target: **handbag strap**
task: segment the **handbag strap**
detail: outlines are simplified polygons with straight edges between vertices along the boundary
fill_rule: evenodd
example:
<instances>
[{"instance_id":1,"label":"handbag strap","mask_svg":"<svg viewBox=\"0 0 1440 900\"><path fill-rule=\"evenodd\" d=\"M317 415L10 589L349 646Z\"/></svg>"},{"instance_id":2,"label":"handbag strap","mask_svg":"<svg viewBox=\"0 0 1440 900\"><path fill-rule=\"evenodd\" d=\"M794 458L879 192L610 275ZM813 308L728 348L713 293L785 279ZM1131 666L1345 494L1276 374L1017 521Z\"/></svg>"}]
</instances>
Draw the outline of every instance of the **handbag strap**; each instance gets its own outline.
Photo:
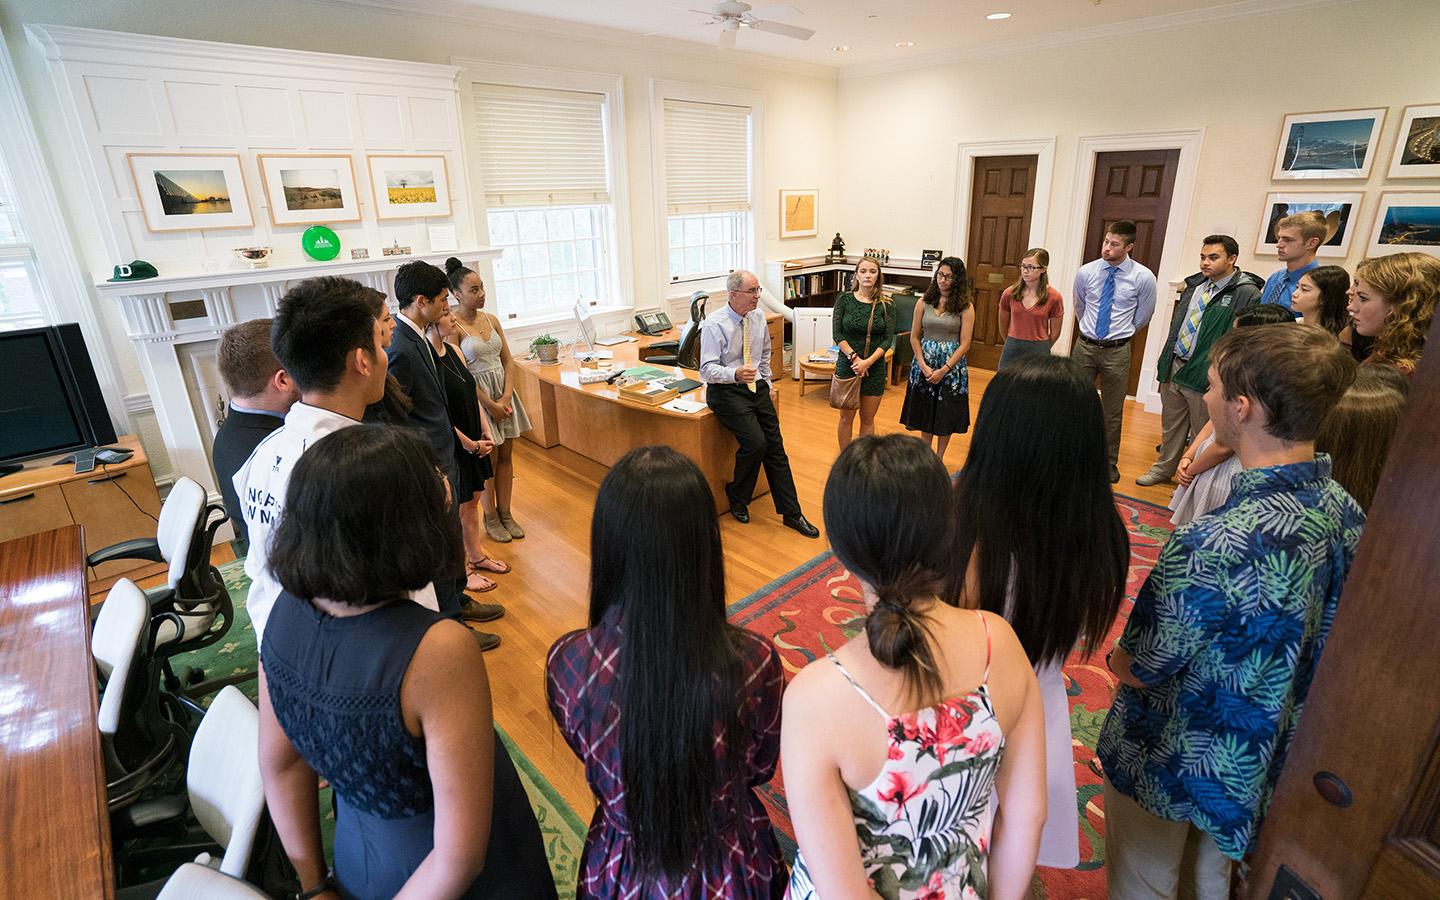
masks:
<instances>
[{"instance_id":1,"label":"handbag strap","mask_svg":"<svg viewBox=\"0 0 1440 900\"><path fill-rule=\"evenodd\" d=\"M873 326L875 307L879 300L873 298L868 302L871 307L869 319L867 322L867 328L865 342L865 351L861 357L868 357L871 338L871 330Z\"/></svg>"}]
</instances>

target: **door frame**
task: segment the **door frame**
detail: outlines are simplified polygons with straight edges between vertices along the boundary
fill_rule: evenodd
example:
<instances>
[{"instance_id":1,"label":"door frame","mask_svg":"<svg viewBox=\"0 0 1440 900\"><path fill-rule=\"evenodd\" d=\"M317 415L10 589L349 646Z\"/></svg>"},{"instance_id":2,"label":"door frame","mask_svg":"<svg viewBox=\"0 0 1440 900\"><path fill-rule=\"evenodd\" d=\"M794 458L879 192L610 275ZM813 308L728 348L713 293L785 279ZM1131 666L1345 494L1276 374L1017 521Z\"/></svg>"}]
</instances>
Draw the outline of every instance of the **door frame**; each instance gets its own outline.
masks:
<instances>
[{"instance_id":1,"label":"door frame","mask_svg":"<svg viewBox=\"0 0 1440 900\"><path fill-rule=\"evenodd\" d=\"M1185 277L1182 269L1205 129L1201 128L1086 136L1080 138L1077 150L1069 230L1061 257L1052 268L1073 274L1088 260L1087 249L1083 246L1090 212L1090 189L1094 179L1097 155L1103 152L1176 149L1180 151L1161 261L1157 272L1156 311L1151 321L1135 398L1150 412L1158 413L1161 407L1156 378L1156 366L1161 345L1168 334L1175 290ZM1070 347L1074 332L1073 298L1069 297L1070 282L1062 282L1061 292L1066 295L1067 316L1057 346Z\"/></svg>"},{"instance_id":2,"label":"door frame","mask_svg":"<svg viewBox=\"0 0 1440 900\"><path fill-rule=\"evenodd\" d=\"M969 220L975 159L984 157L1030 155L1037 156L1036 181L1031 213L1031 224L1028 247L1043 246L1050 210L1050 196L1053 179L1056 138L1012 141L962 142L957 143L957 171L952 236L951 243L957 256L968 252Z\"/></svg>"}]
</instances>

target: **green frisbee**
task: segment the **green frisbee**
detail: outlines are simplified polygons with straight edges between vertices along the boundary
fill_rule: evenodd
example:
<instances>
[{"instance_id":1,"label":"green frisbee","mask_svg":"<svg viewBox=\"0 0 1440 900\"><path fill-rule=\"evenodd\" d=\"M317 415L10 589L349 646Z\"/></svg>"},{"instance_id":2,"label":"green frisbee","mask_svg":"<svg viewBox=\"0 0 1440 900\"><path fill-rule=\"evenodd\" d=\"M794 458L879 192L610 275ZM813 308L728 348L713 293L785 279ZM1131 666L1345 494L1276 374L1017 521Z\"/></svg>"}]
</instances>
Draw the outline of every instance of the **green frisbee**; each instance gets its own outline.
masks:
<instances>
[{"instance_id":1,"label":"green frisbee","mask_svg":"<svg viewBox=\"0 0 1440 900\"><path fill-rule=\"evenodd\" d=\"M301 238L302 248L307 255L313 259L320 261L327 261L335 259L340 252L341 244L337 234L329 227L322 225L317 225L309 228L304 231Z\"/></svg>"}]
</instances>

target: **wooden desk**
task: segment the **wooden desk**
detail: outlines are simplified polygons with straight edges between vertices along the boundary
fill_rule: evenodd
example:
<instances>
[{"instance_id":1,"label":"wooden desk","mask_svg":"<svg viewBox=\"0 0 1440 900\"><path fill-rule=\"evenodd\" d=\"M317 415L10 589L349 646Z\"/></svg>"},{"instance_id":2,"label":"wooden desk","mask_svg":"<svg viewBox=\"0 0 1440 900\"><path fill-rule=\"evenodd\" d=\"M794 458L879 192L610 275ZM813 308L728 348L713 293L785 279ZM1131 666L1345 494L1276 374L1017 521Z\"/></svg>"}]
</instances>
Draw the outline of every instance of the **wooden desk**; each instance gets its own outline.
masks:
<instances>
[{"instance_id":1,"label":"wooden desk","mask_svg":"<svg viewBox=\"0 0 1440 900\"><path fill-rule=\"evenodd\" d=\"M568 355L556 365L542 365L536 360L516 358L514 368L517 389L533 427L524 437L545 448L560 445L606 466L612 466L629 450L646 445L668 445L697 462L710 488L717 512L727 511L730 505L723 486L732 478L738 442L707 407L689 415L620 399L617 388L604 382L581 385L579 363ZM607 348L622 367L640 365L640 343L623 343ZM655 366L669 372L699 380L698 372L671 366ZM683 394L684 399L704 403L705 387ZM756 497L769 490L762 473L754 493Z\"/></svg>"},{"instance_id":2,"label":"wooden desk","mask_svg":"<svg viewBox=\"0 0 1440 900\"><path fill-rule=\"evenodd\" d=\"M89 647L90 625L87 601L82 528L73 525L0 543L0 658L5 662L0 684L0 836L0 897L114 897L114 883L103 755L97 724L98 705L95 670Z\"/></svg>"},{"instance_id":3,"label":"wooden desk","mask_svg":"<svg viewBox=\"0 0 1440 900\"><path fill-rule=\"evenodd\" d=\"M645 360L654 355L665 355L675 352L668 349L657 351L652 348L655 344L669 342L678 343L681 336L681 327L672 326L669 330L653 335L648 335L635 331L623 332L628 336L635 338L640 360ZM778 313L766 309L765 319L771 345L771 369L773 374L783 368L784 317Z\"/></svg>"}]
</instances>

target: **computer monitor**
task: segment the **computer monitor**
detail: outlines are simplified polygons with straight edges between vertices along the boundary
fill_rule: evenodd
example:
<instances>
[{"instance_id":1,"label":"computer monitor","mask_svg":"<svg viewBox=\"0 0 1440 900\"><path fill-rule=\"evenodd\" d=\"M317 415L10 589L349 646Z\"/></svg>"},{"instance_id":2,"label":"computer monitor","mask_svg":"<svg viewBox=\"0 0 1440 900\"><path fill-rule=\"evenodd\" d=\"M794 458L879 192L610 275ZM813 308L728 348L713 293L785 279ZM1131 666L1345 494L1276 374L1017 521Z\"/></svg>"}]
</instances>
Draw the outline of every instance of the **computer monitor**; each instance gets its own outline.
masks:
<instances>
[{"instance_id":1,"label":"computer monitor","mask_svg":"<svg viewBox=\"0 0 1440 900\"><path fill-rule=\"evenodd\" d=\"M0 472L18 470L23 460L65 452L90 453L97 447L116 441L116 435L79 326L73 323L55 326L0 332L0 359L5 359L8 376L0 380Z\"/></svg>"},{"instance_id":2,"label":"computer monitor","mask_svg":"<svg viewBox=\"0 0 1440 900\"><path fill-rule=\"evenodd\" d=\"M577 339L577 356L582 355L594 356L598 354L597 345L597 335L595 327L584 299L577 299L574 309L574 314L579 326L579 335ZM585 349L583 354L579 352L579 346L583 342Z\"/></svg>"}]
</instances>

